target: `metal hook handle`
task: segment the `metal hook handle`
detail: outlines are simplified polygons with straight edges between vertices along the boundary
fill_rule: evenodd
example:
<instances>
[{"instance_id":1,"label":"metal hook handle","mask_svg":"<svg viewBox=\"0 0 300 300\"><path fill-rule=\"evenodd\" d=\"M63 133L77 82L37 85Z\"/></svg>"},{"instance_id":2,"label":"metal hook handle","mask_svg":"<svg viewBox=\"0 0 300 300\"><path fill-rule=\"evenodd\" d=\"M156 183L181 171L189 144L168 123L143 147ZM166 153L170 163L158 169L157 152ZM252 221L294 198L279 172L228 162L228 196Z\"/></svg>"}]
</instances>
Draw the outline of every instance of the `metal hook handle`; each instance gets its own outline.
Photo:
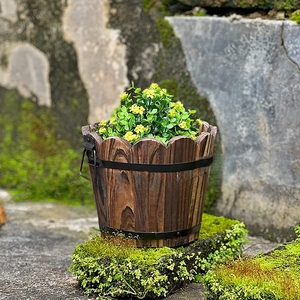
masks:
<instances>
[{"instance_id":1,"label":"metal hook handle","mask_svg":"<svg viewBox=\"0 0 300 300\"><path fill-rule=\"evenodd\" d=\"M88 180L90 180L89 178L84 175L83 174L82 172L84 160L86 153L86 149L84 148L82 157L81 162L79 173L80 176Z\"/></svg>"}]
</instances>

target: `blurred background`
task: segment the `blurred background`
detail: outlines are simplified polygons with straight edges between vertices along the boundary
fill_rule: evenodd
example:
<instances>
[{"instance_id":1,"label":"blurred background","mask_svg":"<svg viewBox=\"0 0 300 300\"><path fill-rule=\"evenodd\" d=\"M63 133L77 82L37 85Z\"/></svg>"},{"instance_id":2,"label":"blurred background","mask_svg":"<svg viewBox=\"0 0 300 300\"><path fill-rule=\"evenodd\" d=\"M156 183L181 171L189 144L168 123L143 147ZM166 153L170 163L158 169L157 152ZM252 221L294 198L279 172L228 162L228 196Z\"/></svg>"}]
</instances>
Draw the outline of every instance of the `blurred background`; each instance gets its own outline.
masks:
<instances>
[{"instance_id":1,"label":"blurred background","mask_svg":"<svg viewBox=\"0 0 300 300\"><path fill-rule=\"evenodd\" d=\"M94 206L93 196L90 182L78 175L82 152L81 127L108 118L114 108L119 105L119 96L133 81L137 87L145 88L154 82L165 88L188 108L197 109L198 117L213 125L217 125L215 117L206 98L198 93L187 69L183 51L179 39L175 37L173 29L163 17L177 13L192 12L193 6L185 4L181 1L153 1L59 0L52 1L44 0L0 0L0 181L0 188L8 190L15 200L53 201ZM220 133L216 147L216 154L207 195L206 210L210 210L213 204L220 195L221 175ZM88 168L86 164L84 169L87 176Z\"/></svg>"}]
</instances>

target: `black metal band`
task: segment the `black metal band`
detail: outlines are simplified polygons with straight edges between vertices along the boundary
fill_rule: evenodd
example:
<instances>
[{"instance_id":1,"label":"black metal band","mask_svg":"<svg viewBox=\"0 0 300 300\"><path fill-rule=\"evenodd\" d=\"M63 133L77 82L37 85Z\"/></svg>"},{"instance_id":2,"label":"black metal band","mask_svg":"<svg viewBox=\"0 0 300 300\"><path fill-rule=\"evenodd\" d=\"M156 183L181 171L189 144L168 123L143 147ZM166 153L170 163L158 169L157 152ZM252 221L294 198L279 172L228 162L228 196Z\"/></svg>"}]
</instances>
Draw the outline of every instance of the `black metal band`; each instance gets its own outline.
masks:
<instances>
[{"instance_id":1,"label":"black metal band","mask_svg":"<svg viewBox=\"0 0 300 300\"><path fill-rule=\"evenodd\" d=\"M211 165L213 161L213 157L211 155L210 157L202 158L198 160L189 162L169 164L145 164L127 163L108 161L100 160L98 157L96 160L96 166L98 167L114 169L134 171L160 172L175 172L191 170L203 167L207 167ZM94 157L89 157L89 164L94 166L95 162Z\"/></svg>"},{"instance_id":2,"label":"black metal band","mask_svg":"<svg viewBox=\"0 0 300 300\"><path fill-rule=\"evenodd\" d=\"M163 240L179 237L183 237L188 235L194 233L198 232L200 229L200 224L195 226L194 227L182 230L175 231L159 232L136 232L117 229L113 228L100 224L99 225L100 231L104 233L108 233L112 235L116 235L120 234L124 235L129 238L139 239L144 240L158 240L165 239Z\"/></svg>"},{"instance_id":3,"label":"black metal band","mask_svg":"<svg viewBox=\"0 0 300 300\"><path fill-rule=\"evenodd\" d=\"M104 168L133 171L159 172L173 172L186 171L195 169L203 167L208 167L212 164L213 160L213 156L205 157L198 160L187 162L182 163L164 164L150 164L130 163L126 163L102 160L98 158L95 148L95 143L94 139L89 136L84 136L84 141L83 145L84 149L81 163L80 172L81 177L82 175L82 169L84 157L86 154L88 158L88 163L96 169L97 167Z\"/></svg>"}]
</instances>

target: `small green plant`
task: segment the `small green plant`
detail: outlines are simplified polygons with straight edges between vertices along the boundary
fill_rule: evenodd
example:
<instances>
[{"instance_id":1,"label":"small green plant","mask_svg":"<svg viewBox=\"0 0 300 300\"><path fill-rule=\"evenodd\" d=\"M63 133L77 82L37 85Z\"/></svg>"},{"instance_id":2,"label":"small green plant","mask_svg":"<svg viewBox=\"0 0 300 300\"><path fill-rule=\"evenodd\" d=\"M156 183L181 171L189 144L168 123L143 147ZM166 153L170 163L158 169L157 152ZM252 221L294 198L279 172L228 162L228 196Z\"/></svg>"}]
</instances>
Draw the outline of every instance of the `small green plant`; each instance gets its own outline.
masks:
<instances>
[{"instance_id":1,"label":"small green plant","mask_svg":"<svg viewBox=\"0 0 300 300\"><path fill-rule=\"evenodd\" d=\"M300 10L297 10L293 12L290 18L290 20L294 21L298 24L300 24Z\"/></svg>"},{"instance_id":2,"label":"small green plant","mask_svg":"<svg viewBox=\"0 0 300 300\"><path fill-rule=\"evenodd\" d=\"M245 241L246 230L244 224L236 221L204 214L203 219L202 232L199 240L186 247L172 248L165 247L161 248L135 248L131 246L130 240L119 236L106 238L96 235L84 243L76 247L72 257L72 262L70 270L77 279L87 295L95 295L100 299L112 297L132 297L136 299L155 299L166 296L173 291L185 284L200 278L210 269L218 263L234 258L238 256Z\"/></svg>"},{"instance_id":3,"label":"small green plant","mask_svg":"<svg viewBox=\"0 0 300 300\"><path fill-rule=\"evenodd\" d=\"M193 120L190 116L197 112L194 110L186 110L180 101L172 102L173 95L168 94L167 89L163 89L153 82L149 88L142 90L139 88L135 88L133 84L129 89L127 93L122 93L120 97L122 104L111 117L110 120L104 120L98 123L95 130L104 139L111 137L122 137L128 141L133 143L140 139L145 137L150 138L156 138L166 144L173 137L183 135L195 140L198 134L201 123L200 119Z\"/></svg>"}]
</instances>

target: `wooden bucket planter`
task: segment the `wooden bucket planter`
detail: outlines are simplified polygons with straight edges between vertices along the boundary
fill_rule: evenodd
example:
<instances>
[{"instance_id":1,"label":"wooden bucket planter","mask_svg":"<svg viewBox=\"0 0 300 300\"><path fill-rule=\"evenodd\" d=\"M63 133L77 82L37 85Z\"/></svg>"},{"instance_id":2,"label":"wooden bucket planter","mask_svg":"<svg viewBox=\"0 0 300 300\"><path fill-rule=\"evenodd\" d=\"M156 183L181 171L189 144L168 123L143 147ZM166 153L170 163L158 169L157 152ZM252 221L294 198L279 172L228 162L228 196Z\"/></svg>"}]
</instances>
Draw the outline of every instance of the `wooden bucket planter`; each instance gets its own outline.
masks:
<instances>
[{"instance_id":1,"label":"wooden bucket planter","mask_svg":"<svg viewBox=\"0 0 300 300\"><path fill-rule=\"evenodd\" d=\"M196 141L184 136L175 137L171 139L167 146L155 139L145 138L132 145L123 138L111 137L103 141L99 135L93 131L93 126L89 125L82 127L82 133L84 137L84 146L88 159L99 223L99 228L104 235L111 235L122 234L131 238L136 247L161 247L165 246L172 247L184 245L197 240L200 228L205 196L213 153L213 149L217 128L203 121L201 132Z\"/></svg>"}]
</instances>

